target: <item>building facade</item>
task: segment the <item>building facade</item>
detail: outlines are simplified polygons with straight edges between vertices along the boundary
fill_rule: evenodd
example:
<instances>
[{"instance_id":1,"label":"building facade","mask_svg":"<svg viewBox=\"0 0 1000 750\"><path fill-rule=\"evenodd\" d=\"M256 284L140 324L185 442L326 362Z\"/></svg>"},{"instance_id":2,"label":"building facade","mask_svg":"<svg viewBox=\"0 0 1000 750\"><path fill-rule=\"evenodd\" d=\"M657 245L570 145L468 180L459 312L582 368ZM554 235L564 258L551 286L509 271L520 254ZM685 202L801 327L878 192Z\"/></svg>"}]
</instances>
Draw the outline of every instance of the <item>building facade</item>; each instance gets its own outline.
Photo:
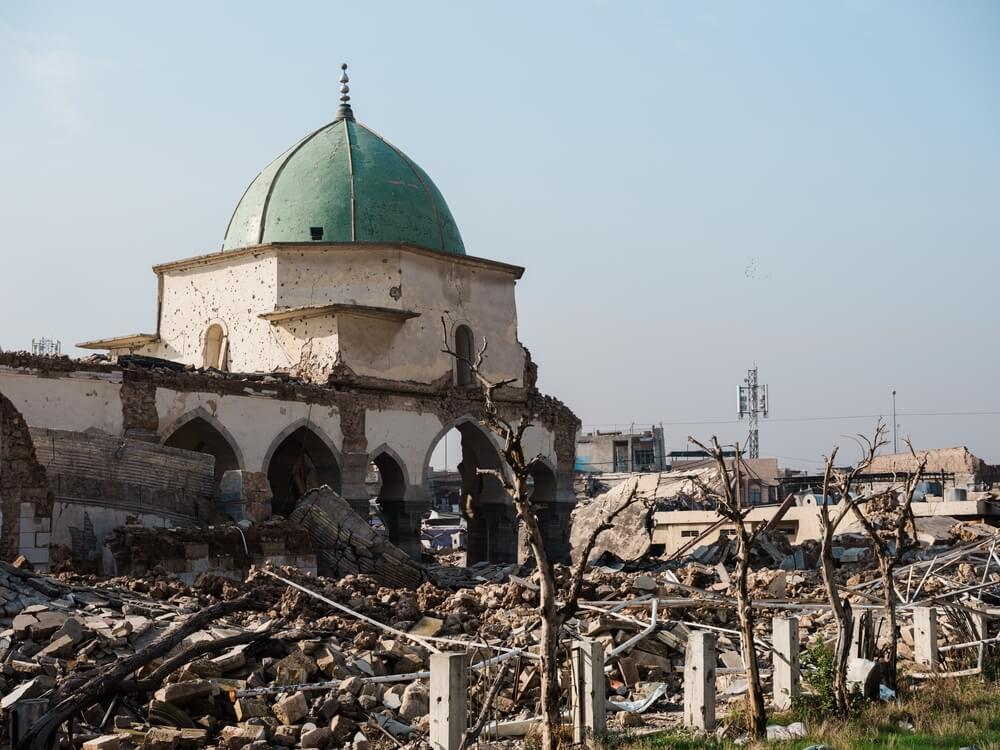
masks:
<instances>
[{"instance_id":1,"label":"building facade","mask_svg":"<svg viewBox=\"0 0 1000 750\"><path fill-rule=\"evenodd\" d=\"M79 346L107 352L103 362L13 354L0 355L0 381L5 423L24 425L17 439L30 441L44 430L109 438L121 448L89 459L106 478L134 443L211 456L211 486L192 492L169 519L154 506L133 507L126 492L113 505L99 482L67 482L34 494L6 489L3 498L4 556L26 549L25 528L50 535L31 539L32 554L41 562L43 542L71 547L86 518L99 548L103 533L138 512L150 523L204 523L219 510L260 520L274 513L286 516L306 489L327 483L366 515L370 498L365 476L374 462L380 479L378 501L392 541L417 556L420 520L431 505L429 460L438 441L453 428L461 432L463 457L459 469L472 512L468 520L470 561L515 559L518 530L511 502L496 480L476 474L479 468L502 469L496 439L478 424L483 401L467 367L441 349L471 355L488 341L482 372L489 379L511 381L497 396L507 416L531 415L534 424L526 435L526 450L539 456L534 485L553 555L568 555L568 518L573 505L574 438L580 423L566 406L536 390L536 367L517 337L515 286L524 268L469 255L443 196L425 172L398 148L355 120L345 91L335 120L299 141L258 173L236 205L220 251L158 265L155 331L99 338Z\"/></svg>"}]
</instances>

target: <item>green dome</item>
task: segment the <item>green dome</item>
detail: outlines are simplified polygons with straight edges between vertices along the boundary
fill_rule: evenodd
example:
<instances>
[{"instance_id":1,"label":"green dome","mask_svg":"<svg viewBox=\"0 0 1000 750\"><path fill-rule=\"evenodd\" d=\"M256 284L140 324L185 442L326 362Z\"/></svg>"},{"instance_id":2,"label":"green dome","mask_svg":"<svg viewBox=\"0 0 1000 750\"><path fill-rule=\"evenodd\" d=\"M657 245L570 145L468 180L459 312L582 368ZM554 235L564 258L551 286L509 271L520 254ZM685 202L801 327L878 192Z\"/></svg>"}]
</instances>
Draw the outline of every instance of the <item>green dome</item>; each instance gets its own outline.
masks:
<instances>
[{"instance_id":1,"label":"green dome","mask_svg":"<svg viewBox=\"0 0 1000 750\"><path fill-rule=\"evenodd\" d=\"M233 213L223 244L223 251L276 242L403 243L455 255L466 255L460 233L443 196L425 172L397 148L350 117L343 117L313 132L264 168L250 184Z\"/></svg>"}]
</instances>

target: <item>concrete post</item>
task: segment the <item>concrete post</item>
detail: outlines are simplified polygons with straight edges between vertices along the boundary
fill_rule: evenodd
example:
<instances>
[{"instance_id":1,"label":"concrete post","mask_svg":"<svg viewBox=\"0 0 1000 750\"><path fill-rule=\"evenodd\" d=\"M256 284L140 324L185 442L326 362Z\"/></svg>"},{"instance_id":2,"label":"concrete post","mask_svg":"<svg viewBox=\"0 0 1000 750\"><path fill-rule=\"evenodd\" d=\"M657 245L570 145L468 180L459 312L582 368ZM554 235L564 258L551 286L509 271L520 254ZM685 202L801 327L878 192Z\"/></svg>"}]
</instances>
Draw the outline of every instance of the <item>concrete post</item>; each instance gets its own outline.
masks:
<instances>
[{"instance_id":1,"label":"concrete post","mask_svg":"<svg viewBox=\"0 0 1000 750\"><path fill-rule=\"evenodd\" d=\"M694 630L689 634L685 655L684 684L684 725L705 731L714 731L716 721L715 712L716 643L714 633Z\"/></svg>"},{"instance_id":2,"label":"concrete post","mask_svg":"<svg viewBox=\"0 0 1000 750\"><path fill-rule=\"evenodd\" d=\"M985 640L988 636L988 618L984 605L980 602L972 602L969 606L976 611L970 613L975 637L980 640ZM981 670L984 666L985 656L987 648L985 644L979 644L978 651L977 665Z\"/></svg>"},{"instance_id":3,"label":"concrete post","mask_svg":"<svg viewBox=\"0 0 1000 750\"><path fill-rule=\"evenodd\" d=\"M775 617L772 621L773 663L773 682L774 704L780 711L791 707L793 699L799 695L800 689L799 645L799 622L797 617Z\"/></svg>"},{"instance_id":4,"label":"concrete post","mask_svg":"<svg viewBox=\"0 0 1000 750\"><path fill-rule=\"evenodd\" d=\"M430 745L436 750L458 750L467 727L468 659L464 652L444 652L430 655Z\"/></svg>"},{"instance_id":5,"label":"concrete post","mask_svg":"<svg viewBox=\"0 0 1000 750\"><path fill-rule=\"evenodd\" d=\"M605 660L603 646L599 641L581 640L573 643L573 665L574 677L572 685L572 707L574 734L574 744L592 743L592 738L603 734L606 729L606 691L604 669Z\"/></svg>"},{"instance_id":6,"label":"concrete post","mask_svg":"<svg viewBox=\"0 0 1000 750\"><path fill-rule=\"evenodd\" d=\"M917 607L913 609L914 627L913 635L914 639L914 659L917 663L930 666L932 670L936 670L938 666L938 647L937 612L935 607Z\"/></svg>"}]
</instances>

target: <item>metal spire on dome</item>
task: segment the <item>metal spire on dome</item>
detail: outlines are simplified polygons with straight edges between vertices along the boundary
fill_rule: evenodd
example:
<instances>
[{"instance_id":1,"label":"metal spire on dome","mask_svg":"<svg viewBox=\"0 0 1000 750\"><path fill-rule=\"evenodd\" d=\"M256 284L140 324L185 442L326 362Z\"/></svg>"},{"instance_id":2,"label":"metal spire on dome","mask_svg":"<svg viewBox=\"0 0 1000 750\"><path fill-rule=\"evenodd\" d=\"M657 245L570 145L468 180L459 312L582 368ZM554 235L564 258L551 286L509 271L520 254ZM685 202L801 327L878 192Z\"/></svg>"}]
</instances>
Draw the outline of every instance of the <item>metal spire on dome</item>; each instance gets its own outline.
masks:
<instances>
[{"instance_id":1,"label":"metal spire on dome","mask_svg":"<svg viewBox=\"0 0 1000 750\"><path fill-rule=\"evenodd\" d=\"M345 62L341 66L342 71L339 79L340 85L340 104L337 111L337 118L353 120L354 118L350 103L349 86L348 87L349 78L346 71L348 66Z\"/></svg>"}]
</instances>

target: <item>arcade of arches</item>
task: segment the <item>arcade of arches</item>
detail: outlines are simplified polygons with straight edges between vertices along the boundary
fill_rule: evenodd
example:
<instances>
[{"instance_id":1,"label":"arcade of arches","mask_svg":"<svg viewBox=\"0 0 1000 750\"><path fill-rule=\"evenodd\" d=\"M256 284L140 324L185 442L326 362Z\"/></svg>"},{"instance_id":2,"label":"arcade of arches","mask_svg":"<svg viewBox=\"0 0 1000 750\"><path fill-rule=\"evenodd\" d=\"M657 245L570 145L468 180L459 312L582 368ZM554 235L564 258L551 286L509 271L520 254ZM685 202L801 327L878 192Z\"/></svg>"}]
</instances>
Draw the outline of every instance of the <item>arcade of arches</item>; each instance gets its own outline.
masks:
<instances>
[{"instance_id":1,"label":"arcade of arches","mask_svg":"<svg viewBox=\"0 0 1000 750\"><path fill-rule=\"evenodd\" d=\"M419 466L410 465L393 449L383 444L367 455L368 465L377 480L374 502L392 541L416 558L420 556L420 525L431 506L430 456L450 429L460 438L461 456L456 468L461 480L460 507L467 526L467 565L483 561L510 562L519 559L518 523L510 497L495 477L478 474L478 469L502 470L502 463L495 440L471 416L459 419L431 439ZM303 425L275 436L262 467L271 498L265 515L288 516L301 496L314 487L326 485L343 494L342 461L328 439L318 428ZM245 474L233 438L221 424L203 416L195 416L182 423L164 439L164 445L210 454L215 458L215 479L219 483L228 471ZM550 527L553 538L558 538L557 520L568 512L553 514L559 492L556 473L547 463L538 463L532 474L532 496L538 506L543 528ZM360 513L367 510L367 499L349 498Z\"/></svg>"}]
</instances>

